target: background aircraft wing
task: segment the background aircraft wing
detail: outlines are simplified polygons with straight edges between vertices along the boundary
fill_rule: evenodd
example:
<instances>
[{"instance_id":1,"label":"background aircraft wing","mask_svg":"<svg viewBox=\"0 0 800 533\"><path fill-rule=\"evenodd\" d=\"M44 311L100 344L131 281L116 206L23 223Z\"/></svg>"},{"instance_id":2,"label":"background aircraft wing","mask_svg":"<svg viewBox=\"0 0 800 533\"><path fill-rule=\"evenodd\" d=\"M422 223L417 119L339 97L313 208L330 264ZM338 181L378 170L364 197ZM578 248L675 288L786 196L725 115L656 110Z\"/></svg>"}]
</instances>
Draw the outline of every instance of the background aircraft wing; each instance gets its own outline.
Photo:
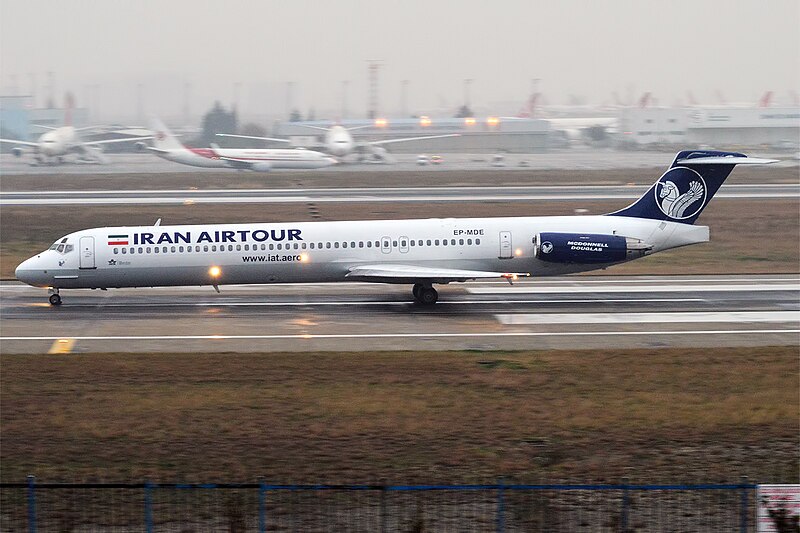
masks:
<instances>
[{"instance_id":1,"label":"background aircraft wing","mask_svg":"<svg viewBox=\"0 0 800 533\"><path fill-rule=\"evenodd\" d=\"M261 140L266 140L270 141L279 142L289 143L292 141L289 139L273 138L269 137L253 136L233 134L229 134L217 133L216 136L225 137L239 138Z\"/></svg>"},{"instance_id":2,"label":"background aircraft wing","mask_svg":"<svg viewBox=\"0 0 800 533\"><path fill-rule=\"evenodd\" d=\"M474 279L493 279L497 278L514 279L529 276L525 273L508 273L427 267L408 265L376 264L374 265L361 265L352 267L346 277L351 279L363 281L411 283L427 281L433 283L447 283L453 281L464 281Z\"/></svg>"},{"instance_id":3,"label":"background aircraft wing","mask_svg":"<svg viewBox=\"0 0 800 533\"><path fill-rule=\"evenodd\" d=\"M451 137L457 137L462 135L456 133L454 134L446 134L427 136L411 137L391 139L376 141L370 141L362 144L373 145L379 145L402 142L417 140L431 139Z\"/></svg>"},{"instance_id":4,"label":"background aircraft wing","mask_svg":"<svg viewBox=\"0 0 800 533\"><path fill-rule=\"evenodd\" d=\"M94 146L92 145L108 144L115 143L136 141L152 139L154 136L131 137L122 139L116 139L93 141L85 141L80 144Z\"/></svg>"},{"instance_id":5,"label":"background aircraft wing","mask_svg":"<svg viewBox=\"0 0 800 533\"><path fill-rule=\"evenodd\" d=\"M18 145L33 146L38 146L38 143L25 141L6 139L0 139L0 142L18 144Z\"/></svg>"}]
</instances>

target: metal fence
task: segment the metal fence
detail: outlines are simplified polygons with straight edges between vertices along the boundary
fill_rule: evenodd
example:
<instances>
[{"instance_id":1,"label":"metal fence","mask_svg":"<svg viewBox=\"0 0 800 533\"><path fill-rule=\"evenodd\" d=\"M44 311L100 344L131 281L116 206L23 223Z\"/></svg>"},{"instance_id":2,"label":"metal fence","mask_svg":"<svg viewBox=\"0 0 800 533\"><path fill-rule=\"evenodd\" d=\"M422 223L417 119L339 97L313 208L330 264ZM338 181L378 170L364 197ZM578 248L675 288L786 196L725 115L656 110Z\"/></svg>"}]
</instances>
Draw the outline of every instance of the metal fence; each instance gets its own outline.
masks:
<instances>
[{"instance_id":1,"label":"metal fence","mask_svg":"<svg viewBox=\"0 0 800 533\"><path fill-rule=\"evenodd\" d=\"M94 483L72 484L38 483L31 476L26 483L0 483L0 531L145 531L150 532L177 531L183 533L198 531L288 531L417 532L438 531L557 532L561 531L660 532L755 531L755 485L743 481L738 484L655 485L618 484L588 485L576 484L513 485L500 483L487 485L326 485L218 484Z\"/></svg>"}]
</instances>

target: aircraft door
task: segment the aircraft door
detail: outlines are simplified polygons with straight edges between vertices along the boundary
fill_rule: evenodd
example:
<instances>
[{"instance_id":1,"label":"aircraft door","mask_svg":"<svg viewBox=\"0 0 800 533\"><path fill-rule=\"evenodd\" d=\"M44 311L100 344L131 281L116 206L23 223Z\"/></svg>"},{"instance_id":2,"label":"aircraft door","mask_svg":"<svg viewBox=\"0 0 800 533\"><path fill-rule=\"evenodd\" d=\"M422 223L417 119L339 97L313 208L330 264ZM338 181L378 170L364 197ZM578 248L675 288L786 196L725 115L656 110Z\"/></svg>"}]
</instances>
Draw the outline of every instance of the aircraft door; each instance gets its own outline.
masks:
<instances>
[{"instance_id":1,"label":"aircraft door","mask_svg":"<svg viewBox=\"0 0 800 533\"><path fill-rule=\"evenodd\" d=\"M499 235L500 247L500 253L498 257L501 259L508 259L513 257L512 244L512 235L510 231L501 231Z\"/></svg>"},{"instance_id":2,"label":"aircraft door","mask_svg":"<svg viewBox=\"0 0 800 533\"><path fill-rule=\"evenodd\" d=\"M391 252L392 248L391 241L390 237L385 236L381 238L381 249L382 253L387 254Z\"/></svg>"},{"instance_id":3,"label":"aircraft door","mask_svg":"<svg viewBox=\"0 0 800 533\"><path fill-rule=\"evenodd\" d=\"M79 243L79 269L92 269L96 268L95 261L95 246L94 237L90 236L85 236L80 238Z\"/></svg>"},{"instance_id":4,"label":"aircraft door","mask_svg":"<svg viewBox=\"0 0 800 533\"><path fill-rule=\"evenodd\" d=\"M399 239L399 249L400 253L407 253L409 250L409 241L407 237L402 235Z\"/></svg>"}]
</instances>

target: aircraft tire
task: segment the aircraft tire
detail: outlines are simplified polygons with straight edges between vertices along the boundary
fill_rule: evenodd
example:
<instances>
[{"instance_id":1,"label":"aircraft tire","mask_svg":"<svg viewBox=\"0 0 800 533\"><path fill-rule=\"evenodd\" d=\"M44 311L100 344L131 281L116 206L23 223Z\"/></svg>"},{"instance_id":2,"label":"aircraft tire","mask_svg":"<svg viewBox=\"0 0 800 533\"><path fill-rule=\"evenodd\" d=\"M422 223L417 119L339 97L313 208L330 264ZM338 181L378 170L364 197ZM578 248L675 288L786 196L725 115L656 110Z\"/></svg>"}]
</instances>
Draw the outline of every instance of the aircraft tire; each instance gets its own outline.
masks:
<instances>
[{"instance_id":1,"label":"aircraft tire","mask_svg":"<svg viewBox=\"0 0 800 533\"><path fill-rule=\"evenodd\" d=\"M49 296L49 303L54 306L56 306L61 305L62 301L60 295L56 294L53 294Z\"/></svg>"},{"instance_id":2,"label":"aircraft tire","mask_svg":"<svg viewBox=\"0 0 800 533\"><path fill-rule=\"evenodd\" d=\"M418 300L421 304L426 305L432 305L436 303L438 299L438 292L432 287L422 287L419 291L419 295Z\"/></svg>"}]
</instances>

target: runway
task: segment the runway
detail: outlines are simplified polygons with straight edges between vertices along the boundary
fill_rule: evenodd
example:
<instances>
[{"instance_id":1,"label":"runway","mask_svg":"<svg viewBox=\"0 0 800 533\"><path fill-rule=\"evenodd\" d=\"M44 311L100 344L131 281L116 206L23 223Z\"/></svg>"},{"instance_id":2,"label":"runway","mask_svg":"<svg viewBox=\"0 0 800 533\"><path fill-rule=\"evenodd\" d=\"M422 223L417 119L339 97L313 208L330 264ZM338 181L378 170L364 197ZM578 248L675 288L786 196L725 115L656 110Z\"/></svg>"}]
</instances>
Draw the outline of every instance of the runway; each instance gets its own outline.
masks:
<instances>
[{"instance_id":1,"label":"runway","mask_svg":"<svg viewBox=\"0 0 800 533\"><path fill-rule=\"evenodd\" d=\"M549 348L800 345L800 276L563 277L528 281L511 286L505 282L479 282L440 287L440 302L431 308L410 303L410 287L378 284L332 284L223 286L219 295L209 287L91 291L62 291L63 306L49 307L45 291L10 282L0 285L0 314L3 318L0 339L3 353L159 352L213 352L444 350L460 349L493 350Z\"/></svg>"},{"instance_id":2,"label":"runway","mask_svg":"<svg viewBox=\"0 0 800 533\"><path fill-rule=\"evenodd\" d=\"M574 186L443 187L319 188L297 189L214 189L192 190L140 190L34 191L0 192L0 206L87 205L153 205L212 204L333 202L338 203L371 202L453 202L476 201L590 200L637 199L647 190L646 186L581 185ZM728 185L717 194L718 198L748 199L759 198L800 198L800 184L748 184L744 185Z\"/></svg>"}]
</instances>

